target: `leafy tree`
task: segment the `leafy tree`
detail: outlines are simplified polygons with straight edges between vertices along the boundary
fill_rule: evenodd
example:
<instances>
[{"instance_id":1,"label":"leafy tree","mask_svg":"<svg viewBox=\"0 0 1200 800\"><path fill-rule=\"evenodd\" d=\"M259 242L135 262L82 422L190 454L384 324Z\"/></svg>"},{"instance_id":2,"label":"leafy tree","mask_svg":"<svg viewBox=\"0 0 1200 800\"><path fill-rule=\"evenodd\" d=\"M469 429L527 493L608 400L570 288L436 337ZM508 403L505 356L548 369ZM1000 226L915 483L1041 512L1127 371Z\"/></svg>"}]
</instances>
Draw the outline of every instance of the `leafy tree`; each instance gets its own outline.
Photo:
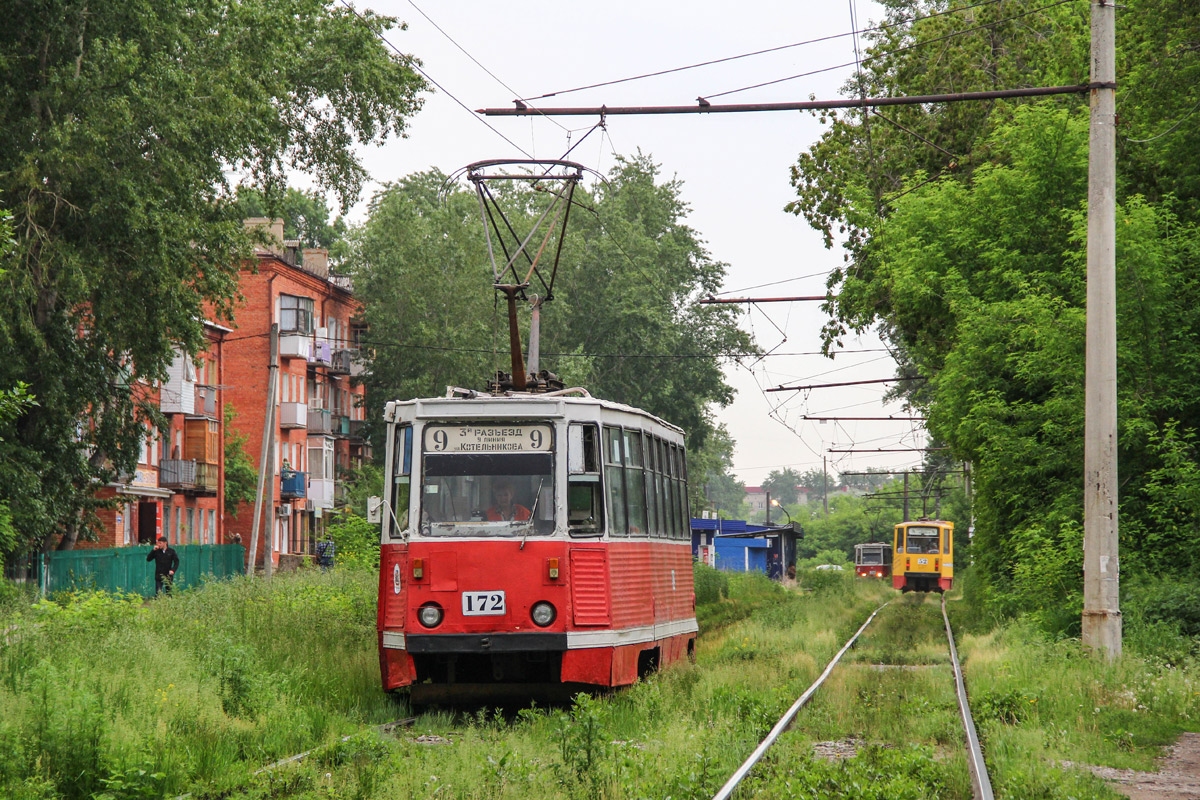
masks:
<instances>
[{"instance_id":1,"label":"leafy tree","mask_svg":"<svg viewBox=\"0 0 1200 800\"><path fill-rule=\"evenodd\" d=\"M688 467L692 480L689 488L695 496L698 489L702 491L699 503L693 497L692 516L699 516L699 511L708 508L716 509L726 518L742 518L745 504L745 484L731 473L734 443L725 426L721 424L717 426L701 451L688 453Z\"/></svg>"},{"instance_id":2,"label":"leafy tree","mask_svg":"<svg viewBox=\"0 0 1200 800\"><path fill-rule=\"evenodd\" d=\"M87 4L69 0L44 0L9 16L0 32L0 62L5 65L5 91L0 99L0 207L12 210L17 244L0 279L0 387L26 380L39 401L0 429L0 500L10 503L15 525L29 543L50 547L58 535L87 525L97 489L133 467L146 426L160 421L137 387L164 379L176 345L196 353L203 345L202 319L228 313L237 291L237 268L250 246L225 176L227 169L245 174L270 196L280 193L289 169L305 170L346 205L354 199L366 175L353 146L402 134L425 86L404 57L393 56L377 38L394 20L365 12L362 18L328 0L217 0Z\"/></svg>"},{"instance_id":3,"label":"leafy tree","mask_svg":"<svg viewBox=\"0 0 1200 800\"><path fill-rule=\"evenodd\" d=\"M242 504L251 504L255 501L257 485L257 471L245 449L247 435L239 433L233 424L237 416L233 403L226 403L224 411L225 434L224 449L224 505L226 511L236 517Z\"/></svg>"},{"instance_id":4,"label":"leafy tree","mask_svg":"<svg viewBox=\"0 0 1200 800\"><path fill-rule=\"evenodd\" d=\"M346 487L346 508L359 517L366 518L367 512L368 498L382 496L383 492L383 467L368 463L358 467L352 466L340 472L339 477Z\"/></svg>"},{"instance_id":5,"label":"leafy tree","mask_svg":"<svg viewBox=\"0 0 1200 800\"><path fill-rule=\"evenodd\" d=\"M237 192L237 211L243 218L258 217L281 217L284 221L284 238L288 240L298 240L302 247L319 247L329 249L334 256L343 255L347 226L341 215L330 221L330 210L324 198L315 192L304 192L291 187L287 188L282 197L267 197L261 190L240 186Z\"/></svg>"},{"instance_id":6,"label":"leafy tree","mask_svg":"<svg viewBox=\"0 0 1200 800\"><path fill-rule=\"evenodd\" d=\"M697 509L708 468L704 448L716 428L708 407L732 399L720 369L721 354L752 350L748 336L736 327L736 310L696 306L694 299L717 290L726 266L711 259L697 233L682 223L687 210L678 180L659 182L657 168L648 158L640 157L623 163L604 186L579 190L555 285L555 300L543 308L543 366L560 374L569 385L584 385L595 395L641 407L683 428L701 469L692 475L693 507ZM443 174L421 173L384 188L372 200L368 222L353 233L356 288L363 301L375 356L366 382L369 406L379 409L388 400L443 393L447 385L481 388L485 377L508 366L506 315L489 290L492 278L477 201L471 192L451 188L443 193ZM504 196L514 216L531 214L545 203L540 194L514 182Z\"/></svg>"},{"instance_id":7,"label":"leafy tree","mask_svg":"<svg viewBox=\"0 0 1200 800\"><path fill-rule=\"evenodd\" d=\"M761 484L764 490L770 492L771 499L777 501L782 505L791 505L797 503L799 498L797 486L804 486L804 475L791 468L786 468L782 470L772 470Z\"/></svg>"}]
</instances>

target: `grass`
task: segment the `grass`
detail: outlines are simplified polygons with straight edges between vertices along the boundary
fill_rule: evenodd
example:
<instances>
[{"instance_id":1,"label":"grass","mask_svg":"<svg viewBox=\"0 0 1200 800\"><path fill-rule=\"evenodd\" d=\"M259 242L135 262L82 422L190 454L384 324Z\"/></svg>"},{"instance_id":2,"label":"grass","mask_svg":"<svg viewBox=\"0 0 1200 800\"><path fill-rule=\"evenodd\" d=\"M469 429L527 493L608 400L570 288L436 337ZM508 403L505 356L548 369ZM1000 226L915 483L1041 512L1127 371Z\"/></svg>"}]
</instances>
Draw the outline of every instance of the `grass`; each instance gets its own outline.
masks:
<instances>
[{"instance_id":1,"label":"grass","mask_svg":"<svg viewBox=\"0 0 1200 800\"><path fill-rule=\"evenodd\" d=\"M695 664L683 664L609 696L580 696L567 708L423 714L412 726L384 736L371 728L409 713L379 691L374 631L374 573L337 569L276 577L270 584L240 578L152 602L98 595L79 595L21 610L0 663L0 796L32 799L129 800L191 793L194 800L249 798L622 798L710 798L873 609L892 601L740 791L738 797L806 797L967 798L969 788L936 598L897 594L883 585L827 571L795 593L756 576L730 575L698 613L703 623ZM1057 760L1146 768L1159 745L1197 722L1196 665L1159 669L1132 657L1113 667L1082 653L1077 642L1048 642L1018 624L963 636L959 643L997 795L1012 798L1118 797L1091 774L1057 768ZM856 757L835 763L813 758L812 743L851 737L867 742ZM314 747L314 754L300 763L258 773L261 766Z\"/></svg>"}]
</instances>

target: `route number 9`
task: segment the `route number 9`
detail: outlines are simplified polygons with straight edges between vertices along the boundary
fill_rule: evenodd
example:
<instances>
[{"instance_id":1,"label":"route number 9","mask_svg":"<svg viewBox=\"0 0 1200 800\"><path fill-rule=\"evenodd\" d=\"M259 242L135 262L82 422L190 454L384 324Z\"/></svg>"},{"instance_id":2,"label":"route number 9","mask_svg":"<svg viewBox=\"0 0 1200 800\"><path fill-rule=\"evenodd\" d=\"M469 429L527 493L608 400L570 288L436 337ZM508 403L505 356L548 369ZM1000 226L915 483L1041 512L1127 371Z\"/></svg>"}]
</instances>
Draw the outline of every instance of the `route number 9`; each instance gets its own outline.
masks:
<instances>
[{"instance_id":1,"label":"route number 9","mask_svg":"<svg viewBox=\"0 0 1200 800\"><path fill-rule=\"evenodd\" d=\"M448 445L448 433L444 430L437 430L432 433L433 447L433 451L445 451Z\"/></svg>"},{"instance_id":2,"label":"route number 9","mask_svg":"<svg viewBox=\"0 0 1200 800\"><path fill-rule=\"evenodd\" d=\"M537 450L542 448L543 435L541 431L537 429L535 429L530 432L530 442L533 449Z\"/></svg>"}]
</instances>

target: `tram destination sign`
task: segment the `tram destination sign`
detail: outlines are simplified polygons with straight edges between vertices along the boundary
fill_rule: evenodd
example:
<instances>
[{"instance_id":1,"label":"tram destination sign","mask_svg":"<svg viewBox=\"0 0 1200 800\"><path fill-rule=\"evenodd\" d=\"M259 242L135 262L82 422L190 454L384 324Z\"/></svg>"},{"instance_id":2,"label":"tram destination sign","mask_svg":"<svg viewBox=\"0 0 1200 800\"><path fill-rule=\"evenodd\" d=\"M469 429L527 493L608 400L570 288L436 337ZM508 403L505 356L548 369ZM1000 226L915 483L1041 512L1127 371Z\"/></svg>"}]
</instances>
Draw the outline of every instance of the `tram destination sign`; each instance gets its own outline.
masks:
<instances>
[{"instance_id":1,"label":"tram destination sign","mask_svg":"<svg viewBox=\"0 0 1200 800\"><path fill-rule=\"evenodd\" d=\"M498 424L485 424L442 425L427 427L424 433L424 444L426 452L447 453L492 453L547 452L551 450L552 428L547 424Z\"/></svg>"}]
</instances>

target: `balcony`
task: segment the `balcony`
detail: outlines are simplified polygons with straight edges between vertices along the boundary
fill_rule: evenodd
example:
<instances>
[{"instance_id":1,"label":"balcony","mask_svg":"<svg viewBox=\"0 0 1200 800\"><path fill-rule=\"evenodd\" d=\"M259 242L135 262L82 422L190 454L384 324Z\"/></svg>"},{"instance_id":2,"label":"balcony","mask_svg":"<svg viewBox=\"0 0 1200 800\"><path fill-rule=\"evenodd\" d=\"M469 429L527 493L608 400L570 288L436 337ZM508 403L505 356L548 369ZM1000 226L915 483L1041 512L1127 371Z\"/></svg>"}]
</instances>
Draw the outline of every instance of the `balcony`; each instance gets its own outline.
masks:
<instances>
[{"instance_id":1,"label":"balcony","mask_svg":"<svg viewBox=\"0 0 1200 800\"><path fill-rule=\"evenodd\" d=\"M289 402L284 402L280 404L280 427L284 429L302 428L306 428L308 423L308 408L305 403Z\"/></svg>"},{"instance_id":2,"label":"balcony","mask_svg":"<svg viewBox=\"0 0 1200 800\"><path fill-rule=\"evenodd\" d=\"M350 420L348 416L335 414L331 418L331 432L334 436L343 437L348 437L350 433Z\"/></svg>"},{"instance_id":3,"label":"balcony","mask_svg":"<svg viewBox=\"0 0 1200 800\"><path fill-rule=\"evenodd\" d=\"M298 332L289 332L280 334L279 341L279 355L283 358L302 358L309 361L312 354L312 339L310 335Z\"/></svg>"},{"instance_id":4,"label":"balcony","mask_svg":"<svg viewBox=\"0 0 1200 800\"><path fill-rule=\"evenodd\" d=\"M192 414L198 416L203 416L207 418L216 419L217 415L216 408L216 403L217 391L216 386L197 384L194 387L194 405Z\"/></svg>"},{"instance_id":5,"label":"balcony","mask_svg":"<svg viewBox=\"0 0 1200 800\"><path fill-rule=\"evenodd\" d=\"M332 350L330 342L325 336L325 328L318 329L318 336L308 360L310 364L318 366L329 366L332 361Z\"/></svg>"},{"instance_id":6,"label":"balcony","mask_svg":"<svg viewBox=\"0 0 1200 800\"><path fill-rule=\"evenodd\" d=\"M317 434L328 435L332 433L332 416L329 410L317 407L309 406L307 412L308 416L307 427L309 434Z\"/></svg>"},{"instance_id":7,"label":"balcony","mask_svg":"<svg viewBox=\"0 0 1200 800\"><path fill-rule=\"evenodd\" d=\"M356 351L348 349L340 349L333 351L331 361L327 370L328 374L333 375L351 375L353 362Z\"/></svg>"},{"instance_id":8,"label":"balcony","mask_svg":"<svg viewBox=\"0 0 1200 800\"><path fill-rule=\"evenodd\" d=\"M306 497L306 473L292 470L281 472L280 481L280 499L289 499L302 498Z\"/></svg>"},{"instance_id":9,"label":"balcony","mask_svg":"<svg viewBox=\"0 0 1200 800\"><path fill-rule=\"evenodd\" d=\"M159 487L179 491L195 489L197 484L197 462L193 460L171 459L161 459L159 467Z\"/></svg>"},{"instance_id":10,"label":"balcony","mask_svg":"<svg viewBox=\"0 0 1200 800\"><path fill-rule=\"evenodd\" d=\"M348 437L353 440L360 440L365 437L366 427L366 420L349 420Z\"/></svg>"},{"instance_id":11,"label":"balcony","mask_svg":"<svg viewBox=\"0 0 1200 800\"><path fill-rule=\"evenodd\" d=\"M195 488L196 492L206 494L216 494L218 489L219 465L202 462L195 462Z\"/></svg>"},{"instance_id":12,"label":"balcony","mask_svg":"<svg viewBox=\"0 0 1200 800\"><path fill-rule=\"evenodd\" d=\"M313 478L309 483L309 490L308 499L311 501L313 508L332 509L334 506L333 500L335 483L332 479L323 479Z\"/></svg>"}]
</instances>

